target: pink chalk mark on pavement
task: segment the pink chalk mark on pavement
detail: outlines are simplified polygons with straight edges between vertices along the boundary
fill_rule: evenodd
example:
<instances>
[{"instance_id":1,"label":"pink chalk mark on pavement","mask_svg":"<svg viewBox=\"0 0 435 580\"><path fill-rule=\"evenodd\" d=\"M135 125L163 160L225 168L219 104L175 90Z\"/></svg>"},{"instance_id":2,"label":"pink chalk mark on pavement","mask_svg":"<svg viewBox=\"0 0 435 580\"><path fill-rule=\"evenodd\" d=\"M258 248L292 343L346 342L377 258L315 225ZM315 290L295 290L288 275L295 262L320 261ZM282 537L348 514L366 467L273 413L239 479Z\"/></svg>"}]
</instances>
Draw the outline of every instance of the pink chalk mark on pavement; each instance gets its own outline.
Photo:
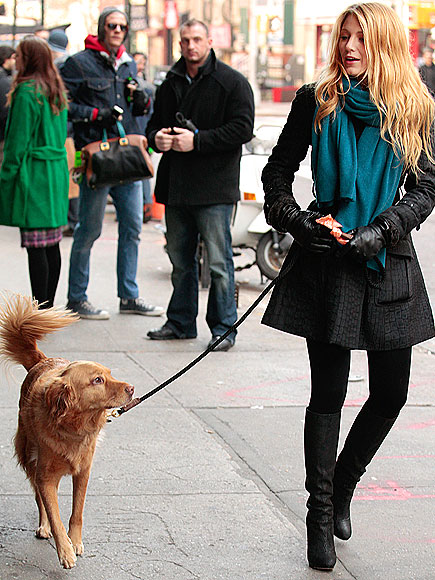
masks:
<instances>
[{"instance_id":1,"label":"pink chalk mark on pavement","mask_svg":"<svg viewBox=\"0 0 435 580\"><path fill-rule=\"evenodd\" d=\"M365 403L365 402L367 399L367 397L363 397L358 399L353 399L345 400L344 407L351 407L360 406Z\"/></svg>"},{"instance_id":2,"label":"pink chalk mark on pavement","mask_svg":"<svg viewBox=\"0 0 435 580\"><path fill-rule=\"evenodd\" d=\"M381 456L377 456L373 459L375 460L398 459L418 459L435 458L435 455L431 454L424 454L420 455L399 455Z\"/></svg>"},{"instance_id":3,"label":"pink chalk mark on pavement","mask_svg":"<svg viewBox=\"0 0 435 580\"><path fill-rule=\"evenodd\" d=\"M422 499L435 498L435 494L414 494L410 491L402 487L395 481L387 481L385 487L375 484L368 484L367 486L359 485L357 487L358 493L354 496L354 500L365 501L406 501L412 499Z\"/></svg>"},{"instance_id":4,"label":"pink chalk mark on pavement","mask_svg":"<svg viewBox=\"0 0 435 580\"><path fill-rule=\"evenodd\" d=\"M402 429L413 430L425 429L426 428L435 426L435 419L432 419L432 420L424 422L416 423L401 427Z\"/></svg>"},{"instance_id":5,"label":"pink chalk mark on pavement","mask_svg":"<svg viewBox=\"0 0 435 580\"><path fill-rule=\"evenodd\" d=\"M256 390L264 389L279 385L305 380L310 377L307 375L300 375L302 376L288 378L276 381L266 381L258 384L236 389L232 389L223 393L223 397L228 398L247 399L274 402L296 404L301 401L289 399L254 395L253 392Z\"/></svg>"}]
</instances>

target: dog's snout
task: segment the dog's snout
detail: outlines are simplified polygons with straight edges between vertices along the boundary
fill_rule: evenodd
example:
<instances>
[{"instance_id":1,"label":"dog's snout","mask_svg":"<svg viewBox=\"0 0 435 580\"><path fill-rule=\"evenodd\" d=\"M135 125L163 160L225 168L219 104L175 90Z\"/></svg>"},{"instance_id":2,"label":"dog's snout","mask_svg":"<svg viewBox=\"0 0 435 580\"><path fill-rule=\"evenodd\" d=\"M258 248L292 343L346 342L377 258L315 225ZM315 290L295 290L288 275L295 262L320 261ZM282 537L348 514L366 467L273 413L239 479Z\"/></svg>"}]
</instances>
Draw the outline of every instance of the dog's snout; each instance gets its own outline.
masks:
<instances>
[{"instance_id":1,"label":"dog's snout","mask_svg":"<svg viewBox=\"0 0 435 580\"><path fill-rule=\"evenodd\" d=\"M133 396L134 392L134 386L129 384L128 383L125 387L125 391L130 395Z\"/></svg>"}]
</instances>

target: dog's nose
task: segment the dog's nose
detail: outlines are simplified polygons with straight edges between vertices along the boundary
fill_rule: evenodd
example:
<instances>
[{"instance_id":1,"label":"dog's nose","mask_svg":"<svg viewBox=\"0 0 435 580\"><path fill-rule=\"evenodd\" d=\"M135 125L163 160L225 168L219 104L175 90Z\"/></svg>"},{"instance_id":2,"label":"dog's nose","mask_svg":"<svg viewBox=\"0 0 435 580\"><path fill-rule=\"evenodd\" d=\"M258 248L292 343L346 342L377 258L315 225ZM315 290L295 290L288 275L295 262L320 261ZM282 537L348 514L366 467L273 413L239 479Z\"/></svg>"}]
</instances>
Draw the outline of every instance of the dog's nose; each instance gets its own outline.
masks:
<instances>
[{"instance_id":1,"label":"dog's nose","mask_svg":"<svg viewBox=\"0 0 435 580\"><path fill-rule=\"evenodd\" d=\"M133 396L134 392L134 386L127 384L125 388L125 390L129 395Z\"/></svg>"}]
</instances>

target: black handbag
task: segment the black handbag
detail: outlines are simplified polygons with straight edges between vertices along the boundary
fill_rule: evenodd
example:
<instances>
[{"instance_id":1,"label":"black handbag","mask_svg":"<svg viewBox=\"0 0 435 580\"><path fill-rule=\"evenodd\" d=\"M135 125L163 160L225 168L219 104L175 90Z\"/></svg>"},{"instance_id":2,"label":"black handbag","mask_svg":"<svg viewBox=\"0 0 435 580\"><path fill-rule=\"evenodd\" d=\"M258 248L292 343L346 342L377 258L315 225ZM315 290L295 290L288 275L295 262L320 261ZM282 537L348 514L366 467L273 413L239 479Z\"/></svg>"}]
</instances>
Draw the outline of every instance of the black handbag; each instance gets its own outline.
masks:
<instances>
[{"instance_id":1,"label":"black handbag","mask_svg":"<svg viewBox=\"0 0 435 580\"><path fill-rule=\"evenodd\" d=\"M145 136L137 134L126 134L122 124L117 120L117 125L120 136L108 139L106 129L103 130L103 140L90 143L81 149L82 171L86 176L89 187L93 189L103 186L124 184L153 177L154 173L153 165L147 149L147 140Z\"/></svg>"}]
</instances>

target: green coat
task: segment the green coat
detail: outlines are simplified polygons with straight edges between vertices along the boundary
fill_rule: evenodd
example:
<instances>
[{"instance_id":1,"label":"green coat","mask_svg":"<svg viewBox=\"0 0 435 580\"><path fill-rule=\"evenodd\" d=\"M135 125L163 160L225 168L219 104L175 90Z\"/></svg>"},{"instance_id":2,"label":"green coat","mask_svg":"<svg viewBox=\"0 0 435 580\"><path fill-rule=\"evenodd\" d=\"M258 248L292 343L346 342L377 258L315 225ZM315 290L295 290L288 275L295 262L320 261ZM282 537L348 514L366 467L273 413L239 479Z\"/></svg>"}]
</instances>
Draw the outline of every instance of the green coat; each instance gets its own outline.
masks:
<instances>
[{"instance_id":1,"label":"green coat","mask_svg":"<svg viewBox=\"0 0 435 580\"><path fill-rule=\"evenodd\" d=\"M65 143L67 127L67 109L57 115L53 114L47 99L42 93L36 94L34 81L20 83L13 93L6 131L4 149L4 158L0 173L0 224L28 229L53 228L67 224L69 176Z\"/></svg>"}]
</instances>

